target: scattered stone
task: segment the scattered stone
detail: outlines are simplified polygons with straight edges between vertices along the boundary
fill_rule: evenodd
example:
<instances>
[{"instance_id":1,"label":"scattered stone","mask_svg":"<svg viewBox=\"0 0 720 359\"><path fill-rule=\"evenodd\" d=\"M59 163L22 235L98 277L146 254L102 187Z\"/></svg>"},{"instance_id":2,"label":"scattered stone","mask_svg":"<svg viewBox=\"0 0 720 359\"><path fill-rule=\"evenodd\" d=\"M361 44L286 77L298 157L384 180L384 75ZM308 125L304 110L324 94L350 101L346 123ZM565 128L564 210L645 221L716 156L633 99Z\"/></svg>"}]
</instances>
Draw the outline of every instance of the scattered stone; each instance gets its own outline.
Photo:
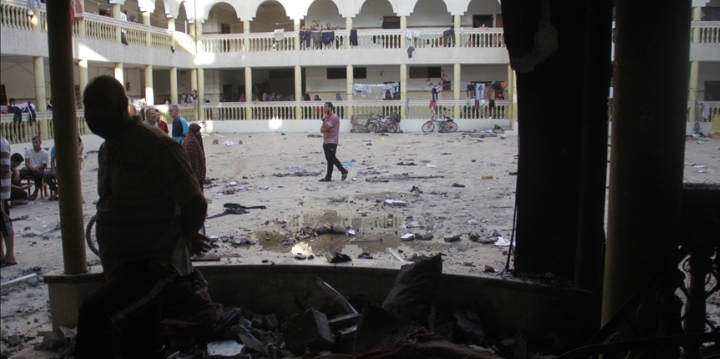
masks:
<instances>
[{"instance_id":1,"label":"scattered stone","mask_svg":"<svg viewBox=\"0 0 720 359\"><path fill-rule=\"evenodd\" d=\"M462 235L461 234L457 234L457 235L450 236L448 237L444 237L444 241L447 242L455 242L460 240Z\"/></svg>"},{"instance_id":2,"label":"scattered stone","mask_svg":"<svg viewBox=\"0 0 720 359\"><path fill-rule=\"evenodd\" d=\"M467 224L472 225L477 225L477 221L475 220L469 220L468 219Z\"/></svg>"},{"instance_id":3,"label":"scattered stone","mask_svg":"<svg viewBox=\"0 0 720 359\"><path fill-rule=\"evenodd\" d=\"M366 252L363 252L358 255L359 260L360 259L374 259L373 256Z\"/></svg>"},{"instance_id":4,"label":"scattered stone","mask_svg":"<svg viewBox=\"0 0 720 359\"><path fill-rule=\"evenodd\" d=\"M283 327L285 335L286 344L290 350L296 353L303 352L307 347L312 350L321 349L330 349L334 343L333 337L326 315L312 308L302 313L288 317Z\"/></svg>"},{"instance_id":5,"label":"scattered stone","mask_svg":"<svg viewBox=\"0 0 720 359\"><path fill-rule=\"evenodd\" d=\"M430 240L434 238L434 236L432 233L428 232L426 233L414 233L416 241L417 240Z\"/></svg>"},{"instance_id":6,"label":"scattered stone","mask_svg":"<svg viewBox=\"0 0 720 359\"><path fill-rule=\"evenodd\" d=\"M52 331L44 333L43 345L49 349L54 350L61 347L65 347L66 343L64 336Z\"/></svg>"},{"instance_id":7,"label":"scattered stone","mask_svg":"<svg viewBox=\"0 0 720 359\"><path fill-rule=\"evenodd\" d=\"M475 242L479 241L480 237L480 235L476 232L471 232L467 234L470 240Z\"/></svg>"},{"instance_id":8,"label":"scattered stone","mask_svg":"<svg viewBox=\"0 0 720 359\"><path fill-rule=\"evenodd\" d=\"M8 337L6 342L8 347L14 347L19 345L22 343L24 336L20 334L15 334Z\"/></svg>"},{"instance_id":9,"label":"scattered stone","mask_svg":"<svg viewBox=\"0 0 720 359\"><path fill-rule=\"evenodd\" d=\"M410 241L414 240L415 236L415 234L411 233L405 233L401 238L402 241Z\"/></svg>"}]
</instances>

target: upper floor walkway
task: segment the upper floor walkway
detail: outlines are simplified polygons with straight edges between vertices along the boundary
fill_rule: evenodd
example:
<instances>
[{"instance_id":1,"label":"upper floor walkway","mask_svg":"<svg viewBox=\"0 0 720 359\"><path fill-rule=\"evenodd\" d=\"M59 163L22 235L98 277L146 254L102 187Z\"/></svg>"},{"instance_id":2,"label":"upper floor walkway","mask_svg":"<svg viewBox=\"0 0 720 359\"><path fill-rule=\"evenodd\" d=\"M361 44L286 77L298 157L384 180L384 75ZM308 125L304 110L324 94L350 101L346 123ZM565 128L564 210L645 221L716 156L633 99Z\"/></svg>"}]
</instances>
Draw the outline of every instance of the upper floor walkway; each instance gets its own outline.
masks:
<instances>
[{"instance_id":1,"label":"upper floor walkway","mask_svg":"<svg viewBox=\"0 0 720 359\"><path fill-rule=\"evenodd\" d=\"M315 2L309 1L288 2L283 10L273 16L277 30L252 33L251 29L262 30L268 26L249 20L224 28L221 19L215 25L211 20L225 13L230 13L229 23L242 18L266 20L258 8L254 9L256 17L243 14L259 1L249 1L243 6L212 2L204 3L192 16L187 12L188 2L182 2L177 9L170 7L163 10L168 17L167 28L154 26L152 19L143 24L87 12L82 13L82 19L73 23L74 46L73 57L82 60L144 64L162 67L209 68L369 65L414 64L430 65L454 63L467 64L507 64L509 60L505 46L498 7L486 6L489 14L471 18L472 24L485 18L490 27L463 26L466 15L445 16L445 21L413 21L415 13L424 14L433 3L442 3L446 15L461 12L454 1L448 0L419 0L407 2L419 6L423 5L422 11L416 8L411 16L400 16L400 29L384 29L376 20L375 27L359 27L368 24L366 20L353 22L352 17L345 17L345 29L325 30L321 33L294 31L301 27L300 14L312 10ZM14 55L47 57L47 17L43 7L35 9L32 16L28 15L27 3L16 0L2 0L0 7L3 45L0 49L1 55ZM693 21L690 61L720 61L720 21ZM388 5L382 14L389 14L384 18L394 18L410 5L386 0L367 0L357 13L351 14L360 19L364 9L371 1ZM338 2L336 18L342 14L341 10L355 1ZM179 26L172 16L183 20L182 31L176 30ZM316 2L335 4L332 0L316 0ZM446 32L456 24L453 35ZM215 31L219 24L223 33Z\"/></svg>"}]
</instances>

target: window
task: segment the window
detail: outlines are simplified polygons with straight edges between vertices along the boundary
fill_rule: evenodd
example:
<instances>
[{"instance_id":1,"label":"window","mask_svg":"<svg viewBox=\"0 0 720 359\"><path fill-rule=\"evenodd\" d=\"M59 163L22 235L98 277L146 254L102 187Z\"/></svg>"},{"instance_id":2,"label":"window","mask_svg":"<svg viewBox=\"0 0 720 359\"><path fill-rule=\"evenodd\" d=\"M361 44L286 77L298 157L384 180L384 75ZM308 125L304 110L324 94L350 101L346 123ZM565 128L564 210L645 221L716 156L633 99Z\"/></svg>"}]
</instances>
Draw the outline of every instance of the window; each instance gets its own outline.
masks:
<instances>
[{"instance_id":1,"label":"window","mask_svg":"<svg viewBox=\"0 0 720 359\"><path fill-rule=\"evenodd\" d=\"M409 67L409 78L439 78L442 76L442 72L441 67Z\"/></svg>"},{"instance_id":2,"label":"window","mask_svg":"<svg viewBox=\"0 0 720 359\"><path fill-rule=\"evenodd\" d=\"M326 71L327 71L326 78L329 79L347 79L347 68L342 68L327 68ZM365 67L353 67L353 79L367 79L367 71Z\"/></svg>"}]
</instances>

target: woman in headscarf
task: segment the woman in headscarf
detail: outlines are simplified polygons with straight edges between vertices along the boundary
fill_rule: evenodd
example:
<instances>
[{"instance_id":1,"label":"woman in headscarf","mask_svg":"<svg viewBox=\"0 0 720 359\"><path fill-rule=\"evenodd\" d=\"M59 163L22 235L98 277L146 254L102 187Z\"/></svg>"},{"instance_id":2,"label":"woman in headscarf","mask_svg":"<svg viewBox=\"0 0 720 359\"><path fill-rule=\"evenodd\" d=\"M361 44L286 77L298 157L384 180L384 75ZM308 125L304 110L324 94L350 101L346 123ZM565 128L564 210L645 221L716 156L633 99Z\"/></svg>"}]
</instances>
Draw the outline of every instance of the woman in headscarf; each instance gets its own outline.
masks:
<instances>
[{"instance_id":1,"label":"woman in headscarf","mask_svg":"<svg viewBox=\"0 0 720 359\"><path fill-rule=\"evenodd\" d=\"M191 165L202 190L206 172L206 161L204 152L204 148L200 131L201 127L195 123L189 125L189 131L185 138L182 146L188 155L190 160Z\"/></svg>"}]
</instances>

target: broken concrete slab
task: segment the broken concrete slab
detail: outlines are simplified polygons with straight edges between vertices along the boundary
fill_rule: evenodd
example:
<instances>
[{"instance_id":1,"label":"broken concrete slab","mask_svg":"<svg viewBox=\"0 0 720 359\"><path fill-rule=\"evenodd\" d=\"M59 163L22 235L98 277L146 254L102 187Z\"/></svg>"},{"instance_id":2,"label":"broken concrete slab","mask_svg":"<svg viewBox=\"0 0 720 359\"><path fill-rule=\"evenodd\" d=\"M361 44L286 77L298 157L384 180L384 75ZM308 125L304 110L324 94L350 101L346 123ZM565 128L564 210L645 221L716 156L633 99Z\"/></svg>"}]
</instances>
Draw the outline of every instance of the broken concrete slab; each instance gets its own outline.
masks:
<instances>
[{"instance_id":1,"label":"broken concrete slab","mask_svg":"<svg viewBox=\"0 0 720 359\"><path fill-rule=\"evenodd\" d=\"M283 327L286 342L288 349L295 353L303 352L305 348L316 349L331 349L335 342L325 314L316 310L311 308L303 313L288 317Z\"/></svg>"}]
</instances>

